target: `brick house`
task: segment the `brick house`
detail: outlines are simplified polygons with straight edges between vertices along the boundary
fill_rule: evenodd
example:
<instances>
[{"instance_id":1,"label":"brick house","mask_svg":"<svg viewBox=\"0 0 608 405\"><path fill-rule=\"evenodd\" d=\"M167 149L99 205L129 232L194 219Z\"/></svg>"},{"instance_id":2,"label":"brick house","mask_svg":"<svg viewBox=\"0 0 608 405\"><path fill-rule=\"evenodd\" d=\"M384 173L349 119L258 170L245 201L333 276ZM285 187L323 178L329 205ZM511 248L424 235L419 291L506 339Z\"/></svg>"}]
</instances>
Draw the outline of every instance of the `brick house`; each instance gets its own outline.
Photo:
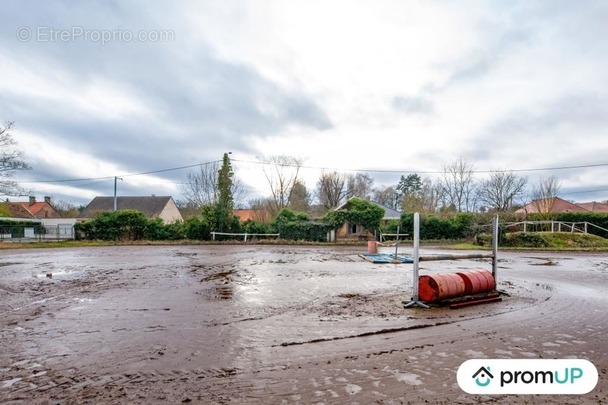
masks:
<instances>
[{"instance_id":1,"label":"brick house","mask_svg":"<svg viewBox=\"0 0 608 405\"><path fill-rule=\"evenodd\" d=\"M44 197L44 201L36 201L36 196L30 196L28 202L9 202L9 201L2 203L3 211L7 212L11 218L36 219L54 219L61 218L60 214L54 208L51 203L51 197L47 196Z\"/></svg>"}]
</instances>

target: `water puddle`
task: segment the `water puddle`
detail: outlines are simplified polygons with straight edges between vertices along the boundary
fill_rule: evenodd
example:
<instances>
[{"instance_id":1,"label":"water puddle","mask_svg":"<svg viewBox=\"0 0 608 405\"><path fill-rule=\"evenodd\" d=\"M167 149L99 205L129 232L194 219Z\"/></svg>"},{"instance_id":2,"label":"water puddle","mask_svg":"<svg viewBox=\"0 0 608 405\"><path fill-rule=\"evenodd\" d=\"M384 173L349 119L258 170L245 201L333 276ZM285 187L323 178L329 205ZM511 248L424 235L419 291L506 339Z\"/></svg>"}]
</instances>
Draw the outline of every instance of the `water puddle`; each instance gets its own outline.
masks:
<instances>
[{"instance_id":1,"label":"water puddle","mask_svg":"<svg viewBox=\"0 0 608 405\"><path fill-rule=\"evenodd\" d=\"M46 271L33 275L34 278L38 278L42 279L46 278L50 279L69 280L77 279L82 277L84 272L81 270L60 270L58 271Z\"/></svg>"}]
</instances>

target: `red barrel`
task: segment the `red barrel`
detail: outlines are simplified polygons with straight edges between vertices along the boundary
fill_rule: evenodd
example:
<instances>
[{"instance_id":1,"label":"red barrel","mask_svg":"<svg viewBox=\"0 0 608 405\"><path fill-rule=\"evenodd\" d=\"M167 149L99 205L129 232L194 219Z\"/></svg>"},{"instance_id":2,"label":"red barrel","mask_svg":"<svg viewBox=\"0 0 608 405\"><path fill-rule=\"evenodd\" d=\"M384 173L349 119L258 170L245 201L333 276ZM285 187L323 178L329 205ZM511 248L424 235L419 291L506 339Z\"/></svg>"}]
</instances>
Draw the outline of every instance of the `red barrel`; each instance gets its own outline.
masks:
<instances>
[{"instance_id":1,"label":"red barrel","mask_svg":"<svg viewBox=\"0 0 608 405\"><path fill-rule=\"evenodd\" d=\"M471 271L455 273L461 277L465 285L464 293L467 295L489 292L495 290L496 284L493 276L490 272L483 270L473 270Z\"/></svg>"},{"instance_id":2,"label":"red barrel","mask_svg":"<svg viewBox=\"0 0 608 405\"><path fill-rule=\"evenodd\" d=\"M419 276L419 300L426 302L434 302L440 300L464 295L465 288L465 284L462 277L454 273L446 273L442 274Z\"/></svg>"},{"instance_id":3,"label":"red barrel","mask_svg":"<svg viewBox=\"0 0 608 405\"><path fill-rule=\"evenodd\" d=\"M368 254L376 254L378 253L377 242L375 241L368 241Z\"/></svg>"}]
</instances>

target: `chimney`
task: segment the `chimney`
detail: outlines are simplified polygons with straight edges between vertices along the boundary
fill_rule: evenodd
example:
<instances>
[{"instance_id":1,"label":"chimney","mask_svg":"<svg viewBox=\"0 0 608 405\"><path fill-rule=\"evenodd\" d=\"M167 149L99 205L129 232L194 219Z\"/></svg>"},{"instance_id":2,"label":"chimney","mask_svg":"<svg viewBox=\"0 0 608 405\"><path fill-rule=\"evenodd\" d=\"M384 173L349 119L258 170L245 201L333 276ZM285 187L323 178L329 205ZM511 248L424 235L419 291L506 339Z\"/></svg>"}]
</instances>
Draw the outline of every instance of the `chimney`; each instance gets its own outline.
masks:
<instances>
[{"instance_id":1,"label":"chimney","mask_svg":"<svg viewBox=\"0 0 608 405\"><path fill-rule=\"evenodd\" d=\"M51 197L49 196L45 196L44 199L45 203L49 204L50 206L51 204Z\"/></svg>"},{"instance_id":2,"label":"chimney","mask_svg":"<svg viewBox=\"0 0 608 405\"><path fill-rule=\"evenodd\" d=\"M29 196L29 205L32 205L36 203L36 197L34 196Z\"/></svg>"}]
</instances>

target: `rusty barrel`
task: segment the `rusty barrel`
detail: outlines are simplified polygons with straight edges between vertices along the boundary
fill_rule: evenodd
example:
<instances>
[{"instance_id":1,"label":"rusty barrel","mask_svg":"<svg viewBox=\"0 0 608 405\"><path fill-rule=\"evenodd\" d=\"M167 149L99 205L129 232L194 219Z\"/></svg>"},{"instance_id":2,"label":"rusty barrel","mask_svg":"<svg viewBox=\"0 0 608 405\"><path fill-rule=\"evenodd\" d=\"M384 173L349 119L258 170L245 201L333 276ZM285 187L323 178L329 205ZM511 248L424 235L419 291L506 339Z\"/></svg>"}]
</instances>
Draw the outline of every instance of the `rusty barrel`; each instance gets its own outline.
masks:
<instances>
[{"instance_id":1,"label":"rusty barrel","mask_svg":"<svg viewBox=\"0 0 608 405\"><path fill-rule=\"evenodd\" d=\"M460 277L461 277L465 285L464 295L468 295L489 292L495 290L496 284L493 276L490 272L483 270L473 270L465 272L461 272L455 273Z\"/></svg>"},{"instance_id":2,"label":"rusty barrel","mask_svg":"<svg viewBox=\"0 0 608 405\"><path fill-rule=\"evenodd\" d=\"M367 248L368 254L376 254L378 253L377 242L375 241L368 241L368 245Z\"/></svg>"},{"instance_id":3,"label":"rusty barrel","mask_svg":"<svg viewBox=\"0 0 608 405\"><path fill-rule=\"evenodd\" d=\"M446 273L442 274L419 276L419 300L426 302L433 302L445 299L452 298L464 295L465 289L465 283L462 277L455 273Z\"/></svg>"}]
</instances>

